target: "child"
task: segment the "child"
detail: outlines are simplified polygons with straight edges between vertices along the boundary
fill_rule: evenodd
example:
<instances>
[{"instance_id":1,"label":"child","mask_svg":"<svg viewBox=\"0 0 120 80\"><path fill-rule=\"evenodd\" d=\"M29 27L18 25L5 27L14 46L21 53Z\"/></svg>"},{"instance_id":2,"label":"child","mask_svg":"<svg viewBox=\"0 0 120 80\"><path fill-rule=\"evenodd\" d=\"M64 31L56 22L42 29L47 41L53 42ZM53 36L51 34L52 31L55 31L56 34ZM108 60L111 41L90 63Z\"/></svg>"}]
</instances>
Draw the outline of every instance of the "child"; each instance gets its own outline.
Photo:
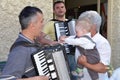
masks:
<instances>
[{"instance_id":1,"label":"child","mask_svg":"<svg viewBox=\"0 0 120 80\"><path fill-rule=\"evenodd\" d=\"M78 20L76 24L76 28L75 26L76 32L76 37L74 36L68 36L70 37L65 36L61 36L60 39L61 42L67 43L71 45L75 45L76 47L76 52L78 52L82 55L85 55L87 59L87 63L88 62L92 64L94 64L99 63L100 59L99 54L96 48L95 43L91 38L91 32L90 34L91 24L90 25L89 21L85 20ZM82 77L83 73L82 72L83 66L79 64L77 69L71 73L76 76ZM88 70L88 71L92 79L93 80L97 80L98 78L98 73L89 69Z\"/></svg>"}]
</instances>

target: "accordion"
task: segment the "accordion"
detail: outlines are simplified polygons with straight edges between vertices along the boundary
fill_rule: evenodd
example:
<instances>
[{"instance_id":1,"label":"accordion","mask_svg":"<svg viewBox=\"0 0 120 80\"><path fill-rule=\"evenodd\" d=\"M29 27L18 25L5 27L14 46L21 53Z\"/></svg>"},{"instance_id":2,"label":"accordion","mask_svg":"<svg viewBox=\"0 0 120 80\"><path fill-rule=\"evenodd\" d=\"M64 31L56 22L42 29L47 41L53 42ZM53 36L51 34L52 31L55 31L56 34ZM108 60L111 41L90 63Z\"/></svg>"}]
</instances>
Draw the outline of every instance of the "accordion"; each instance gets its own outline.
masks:
<instances>
[{"instance_id":1,"label":"accordion","mask_svg":"<svg viewBox=\"0 0 120 80\"><path fill-rule=\"evenodd\" d=\"M75 21L73 18L72 20L64 21L66 22L60 21L56 21L54 25L55 31L56 40L58 41L60 36L64 36L62 35L69 36L76 35L75 28ZM74 52L75 49L72 45L64 44L66 53Z\"/></svg>"},{"instance_id":2,"label":"accordion","mask_svg":"<svg viewBox=\"0 0 120 80\"><path fill-rule=\"evenodd\" d=\"M31 57L32 57L32 60L36 71L38 75L45 75L50 77L50 79L48 80L70 80L70 72L68 66L67 59L66 61L66 56L64 51L64 47L63 46L59 44L59 45L52 46L46 47L42 49L37 51L37 53L33 53Z\"/></svg>"}]
</instances>

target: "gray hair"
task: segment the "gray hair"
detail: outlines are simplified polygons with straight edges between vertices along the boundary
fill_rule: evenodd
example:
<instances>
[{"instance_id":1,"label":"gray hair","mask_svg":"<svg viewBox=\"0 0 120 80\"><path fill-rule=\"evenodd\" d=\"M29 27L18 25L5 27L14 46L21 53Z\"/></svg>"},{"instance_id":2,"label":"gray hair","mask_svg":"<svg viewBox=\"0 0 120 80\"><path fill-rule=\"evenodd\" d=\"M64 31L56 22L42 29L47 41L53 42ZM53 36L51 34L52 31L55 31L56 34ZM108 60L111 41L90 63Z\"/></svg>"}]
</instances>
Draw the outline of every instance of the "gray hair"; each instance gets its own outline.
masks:
<instances>
[{"instance_id":1,"label":"gray hair","mask_svg":"<svg viewBox=\"0 0 120 80\"><path fill-rule=\"evenodd\" d=\"M22 31L23 30L26 29L31 22L35 22L37 18L37 13L43 14L42 13L42 12L39 8L30 6L26 6L20 13L19 15L19 19L21 26Z\"/></svg>"},{"instance_id":2,"label":"gray hair","mask_svg":"<svg viewBox=\"0 0 120 80\"><path fill-rule=\"evenodd\" d=\"M91 24L97 25L96 26L96 31L99 32L102 20L100 15L98 15L100 14L95 11L89 10L91 11L86 11L81 14L78 19L78 20L87 19L91 22Z\"/></svg>"}]
</instances>

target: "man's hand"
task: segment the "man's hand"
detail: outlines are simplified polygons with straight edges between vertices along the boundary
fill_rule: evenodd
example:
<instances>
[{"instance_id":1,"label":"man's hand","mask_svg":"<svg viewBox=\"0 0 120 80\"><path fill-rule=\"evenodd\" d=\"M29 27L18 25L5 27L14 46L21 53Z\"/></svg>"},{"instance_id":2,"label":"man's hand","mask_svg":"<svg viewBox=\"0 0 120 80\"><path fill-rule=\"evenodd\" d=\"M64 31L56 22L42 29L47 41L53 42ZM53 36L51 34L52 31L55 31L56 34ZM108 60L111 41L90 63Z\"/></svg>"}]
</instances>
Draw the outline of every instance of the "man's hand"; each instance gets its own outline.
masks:
<instances>
[{"instance_id":1,"label":"man's hand","mask_svg":"<svg viewBox=\"0 0 120 80\"><path fill-rule=\"evenodd\" d=\"M79 56L77 61L78 65L80 64L84 66L85 67L97 72L101 73L105 73L107 71L107 67L106 69L107 65L106 67L103 63L100 62L96 64L91 64L87 62L87 60L86 56L82 55L80 56Z\"/></svg>"},{"instance_id":2,"label":"man's hand","mask_svg":"<svg viewBox=\"0 0 120 80\"><path fill-rule=\"evenodd\" d=\"M16 79L19 80L49 80L49 77L45 76L37 76L28 78L20 79Z\"/></svg>"},{"instance_id":3,"label":"man's hand","mask_svg":"<svg viewBox=\"0 0 120 80\"><path fill-rule=\"evenodd\" d=\"M50 40L49 45L53 46L51 45L61 44L57 41L51 41Z\"/></svg>"},{"instance_id":4,"label":"man's hand","mask_svg":"<svg viewBox=\"0 0 120 80\"><path fill-rule=\"evenodd\" d=\"M83 65L84 67L87 62L86 56L82 55L78 57L77 63Z\"/></svg>"},{"instance_id":5,"label":"man's hand","mask_svg":"<svg viewBox=\"0 0 120 80\"><path fill-rule=\"evenodd\" d=\"M59 38L60 42L64 42L65 40L66 37L67 39L67 36L60 36Z\"/></svg>"}]
</instances>

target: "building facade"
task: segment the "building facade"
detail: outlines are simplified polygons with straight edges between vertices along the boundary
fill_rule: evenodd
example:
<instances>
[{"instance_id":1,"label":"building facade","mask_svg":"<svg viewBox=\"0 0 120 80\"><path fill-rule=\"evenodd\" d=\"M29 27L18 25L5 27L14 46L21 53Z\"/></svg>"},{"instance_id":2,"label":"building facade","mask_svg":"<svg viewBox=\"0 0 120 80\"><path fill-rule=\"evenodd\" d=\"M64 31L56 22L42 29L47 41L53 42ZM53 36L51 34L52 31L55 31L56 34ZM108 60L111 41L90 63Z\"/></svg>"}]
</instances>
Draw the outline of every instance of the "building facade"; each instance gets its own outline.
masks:
<instances>
[{"instance_id":1,"label":"building facade","mask_svg":"<svg viewBox=\"0 0 120 80\"><path fill-rule=\"evenodd\" d=\"M49 19L53 18L53 13L52 6L54 1L57 1L55 0L1 0L0 3L0 61L3 61L7 59L7 57L9 50L10 46L12 45L14 41L17 37L17 36L20 31L20 26L18 18L18 16L22 8L29 5L32 6L36 6L42 10L44 14L45 21L46 23ZM119 50L120 44L120 27L119 23L120 19L120 0L107 0L108 5L107 18L107 38L109 41L111 45L112 50L112 54L111 63L115 68L120 67L120 62L119 64L120 58L120 48ZM106 1L104 0L92 0L91 2L97 1L97 11L100 11L100 8L99 1ZM71 0L63 0L69 4L70 4ZM83 1L85 0L81 0L79 1ZM75 1L76 3L76 0L72 0ZM88 5L85 3L84 3L84 4Z\"/></svg>"},{"instance_id":2,"label":"building facade","mask_svg":"<svg viewBox=\"0 0 120 80\"><path fill-rule=\"evenodd\" d=\"M18 16L21 10L26 6L35 6L39 8L43 11L45 21L43 22L45 22L50 19L53 18L53 12L52 8L53 0L46 0L48 1L44 0L0 0L0 61L3 61L7 59L7 57L9 50L10 46L12 45L14 41L17 37L17 36L20 31L20 26L18 18Z\"/></svg>"}]
</instances>

